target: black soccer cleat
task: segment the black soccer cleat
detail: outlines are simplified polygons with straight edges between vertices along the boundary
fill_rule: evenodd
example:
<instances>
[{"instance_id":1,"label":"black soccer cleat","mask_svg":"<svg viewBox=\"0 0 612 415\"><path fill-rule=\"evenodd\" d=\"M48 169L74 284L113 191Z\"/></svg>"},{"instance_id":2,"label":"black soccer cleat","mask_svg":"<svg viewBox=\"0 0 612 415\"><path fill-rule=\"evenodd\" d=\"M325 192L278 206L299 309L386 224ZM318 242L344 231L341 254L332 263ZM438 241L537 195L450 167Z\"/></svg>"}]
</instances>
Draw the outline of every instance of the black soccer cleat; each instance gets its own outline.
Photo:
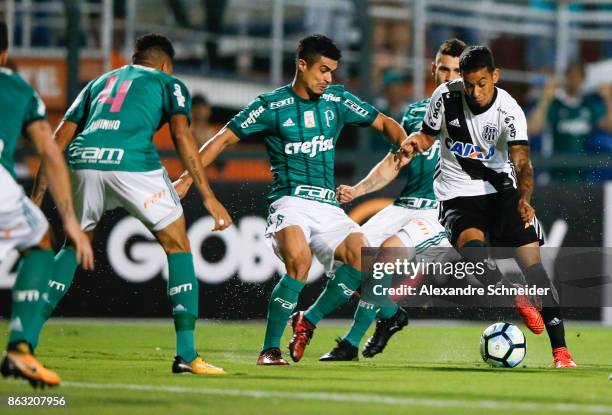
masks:
<instances>
[{"instance_id":1,"label":"black soccer cleat","mask_svg":"<svg viewBox=\"0 0 612 415\"><path fill-rule=\"evenodd\" d=\"M334 341L338 344L329 352L320 357L319 361L358 361L358 348L354 346L349 342L344 339L338 338Z\"/></svg>"},{"instance_id":2,"label":"black soccer cleat","mask_svg":"<svg viewBox=\"0 0 612 415\"><path fill-rule=\"evenodd\" d=\"M391 337L396 333L402 330L408 323L408 312L401 307L399 307L395 315L388 319L379 319L376 324L376 328L374 334L367 341L362 350L363 357L369 358L373 357L377 354L382 353Z\"/></svg>"}]
</instances>

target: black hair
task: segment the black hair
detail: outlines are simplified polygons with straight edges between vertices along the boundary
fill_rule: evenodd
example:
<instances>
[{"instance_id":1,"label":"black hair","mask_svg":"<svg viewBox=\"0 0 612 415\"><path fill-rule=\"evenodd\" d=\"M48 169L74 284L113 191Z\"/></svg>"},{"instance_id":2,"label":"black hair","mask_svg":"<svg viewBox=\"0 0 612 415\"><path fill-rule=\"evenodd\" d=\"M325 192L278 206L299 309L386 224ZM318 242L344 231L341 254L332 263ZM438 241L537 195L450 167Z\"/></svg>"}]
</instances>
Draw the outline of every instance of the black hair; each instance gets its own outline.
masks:
<instances>
[{"instance_id":1,"label":"black hair","mask_svg":"<svg viewBox=\"0 0 612 415\"><path fill-rule=\"evenodd\" d=\"M209 105L208 99L202 94L197 94L192 97L192 108L198 105L207 106Z\"/></svg>"},{"instance_id":2,"label":"black hair","mask_svg":"<svg viewBox=\"0 0 612 415\"><path fill-rule=\"evenodd\" d=\"M0 21L0 52L5 52L8 48L8 29L7 25L4 21Z\"/></svg>"},{"instance_id":3,"label":"black hair","mask_svg":"<svg viewBox=\"0 0 612 415\"><path fill-rule=\"evenodd\" d=\"M132 59L134 63L145 61L150 61L161 53L165 54L171 61L173 61L175 54L174 48L170 40L166 37L160 34L154 33L150 33L142 36L136 40L135 49Z\"/></svg>"},{"instance_id":4,"label":"black hair","mask_svg":"<svg viewBox=\"0 0 612 415\"><path fill-rule=\"evenodd\" d=\"M565 74L566 76L572 71L578 71L581 75L583 78L586 74L586 67L584 62L580 60L575 60L570 62L569 62L565 70Z\"/></svg>"},{"instance_id":5,"label":"black hair","mask_svg":"<svg viewBox=\"0 0 612 415\"><path fill-rule=\"evenodd\" d=\"M451 38L453 39L448 39L443 42L440 46L436 54L436 55L446 55L454 57L459 57L465 49L467 47L466 43L456 38Z\"/></svg>"},{"instance_id":6,"label":"black hair","mask_svg":"<svg viewBox=\"0 0 612 415\"><path fill-rule=\"evenodd\" d=\"M333 40L326 36L318 34L314 34L306 37L300 40L296 53L297 59L304 59L309 65L313 63L321 56L337 61L341 59L341 52Z\"/></svg>"},{"instance_id":7,"label":"black hair","mask_svg":"<svg viewBox=\"0 0 612 415\"><path fill-rule=\"evenodd\" d=\"M492 52L485 46L469 46L461 53L459 65L462 74L477 71L484 68L491 72L496 68Z\"/></svg>"}]
</instances>

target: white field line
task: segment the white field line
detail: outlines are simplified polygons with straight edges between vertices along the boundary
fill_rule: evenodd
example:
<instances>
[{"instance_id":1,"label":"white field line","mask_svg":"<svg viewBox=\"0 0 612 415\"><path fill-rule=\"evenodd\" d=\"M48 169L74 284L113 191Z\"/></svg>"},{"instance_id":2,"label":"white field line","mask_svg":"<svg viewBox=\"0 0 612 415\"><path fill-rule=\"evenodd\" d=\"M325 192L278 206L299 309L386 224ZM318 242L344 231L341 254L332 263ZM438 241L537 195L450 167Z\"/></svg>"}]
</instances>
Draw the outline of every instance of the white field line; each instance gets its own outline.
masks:
<instances>
[{"instance_id":1,"label":"white field line","mask_svg":"<svg viewBox=\"0 0 612 415\"><path fill-rule=\"evenodd\" d=\"M527 411L541 411L573 413L612 414L612 405L603 405L556 403L521 402L489 400L432 399L405 397L397 397L373 394L312 392L297 392L215 388L201 387L164 386L141 384L101 384L65 381L61 386L69 388L100 390L124 390L181 394L209 395L267 399L272 398L313 401L358 403L400 406L413 406L443 408L462 408Z\"/></svg>"}]
</instances>

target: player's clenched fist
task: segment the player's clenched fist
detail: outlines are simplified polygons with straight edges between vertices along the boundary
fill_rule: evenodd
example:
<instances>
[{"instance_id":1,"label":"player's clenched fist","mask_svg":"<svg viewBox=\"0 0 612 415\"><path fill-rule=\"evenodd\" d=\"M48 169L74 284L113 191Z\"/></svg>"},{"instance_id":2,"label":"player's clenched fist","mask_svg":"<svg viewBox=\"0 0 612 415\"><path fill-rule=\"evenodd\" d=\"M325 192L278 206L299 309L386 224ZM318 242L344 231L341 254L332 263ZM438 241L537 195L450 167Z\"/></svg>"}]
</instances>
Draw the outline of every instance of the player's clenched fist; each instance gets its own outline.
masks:
<instances>
[{"instance_id":1,"label":"player's clenched fist","mask_svg":"<svg viewBox=\"0 0 612 415\"><path fill-rule=\"evenodd\" d=\"M518 208L521 218L524 222L528 223L532 220L535 215L535 210L526 199L522 198L520 200L519 198Z\"/></svg>"},{"instance_id":2,"label":"player's clenched fist","mask_svg":"<svg viewBox=\"0 0 612 415\"><path fill-rule=\"evenodd\" d=\"M339 185L336 190L336 196L338 201L343 204L351 202L355 198L360 196L356 188L351 186L345 185Z\"/></svg>"},{"instance_id":3,"label":"player's clenched fist","mask_svg":"<svg viewBox=\"0 0 612 415\"><path fill-rule=\"evenodd\" d=\"M231 217L225 208L217 199L213 198L209 198L204 201L205 207L214 219L215 221L215 225L212 231L218 231L223 230L230 226L233 222Z\"/></svg>"}]
</instances>

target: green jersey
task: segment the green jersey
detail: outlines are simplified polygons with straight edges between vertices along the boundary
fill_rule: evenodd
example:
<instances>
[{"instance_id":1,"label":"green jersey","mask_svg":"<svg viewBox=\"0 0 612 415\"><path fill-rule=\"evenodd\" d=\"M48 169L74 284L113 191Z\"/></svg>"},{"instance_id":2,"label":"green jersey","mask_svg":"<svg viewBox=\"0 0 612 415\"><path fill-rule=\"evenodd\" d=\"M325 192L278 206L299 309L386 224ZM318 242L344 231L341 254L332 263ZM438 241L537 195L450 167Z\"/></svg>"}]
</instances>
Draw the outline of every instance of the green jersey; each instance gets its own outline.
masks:
<instances>
[{"instance_id":1,"label":"green jersey","mask_svg":"<svg viewBox=\"0 0 612 415\"><path fill-rule=\"evenodd\" d=\"M268 199L270 203L284 196L289 195L331 204L338 205L335 195L334 173L335 147L340 133L344 125L370 126L379 114L374 107L351 94L340 85L329 86L321 97L315 100L306 100L296 95L290 84L273 91L260 95L230 121L226 126L242 140L255 136L263 136L269 157L274 180Z\"/></svg>"},{"instance_id":2,"label":"green jersey","mask_svg":"<svg viewBox=\"0 0 612 415\"><path fill-rule=\"evenodd\" d=\"M574 154L579 154L584 153L584 146L587 137L596 129L598 121L605 115L605 108L599 101L596 96L589 95L573 100L559 93L552 101L547 113L547 120L552 129L553 143L555 153Z\"/></svg>"},{"instance_id":3,"label":"green jersey","mask_svg":"<svg viewBox=\"0 0 612 415\"><path fill-rule=\"evenodd\" d=\"M401 169L400 174L406 181L400 195L394 202L395 205L410 208L436 208L437 204L433 188L434 175L439 158L439 142L437 139L430 149L425 152L416 154L408 165ZM430 98L409 105L405 111L402 120L402 125L408 135L419 130L420 132L422 122L429 105ZM391 151L393 152L397 151L397 147L392 146Z\"/></svg>"},{"instance_id":4,"label":"green jersey","mask_svg":"<svg viewBox=\"0 0 612 415\"><path fill-rule=\"evenodd\" d=\"M25 133L27 126L33 122L47 118L46 107L38 95L31 86L14 72L5 68L0 68L0 89L2 92L0 95L0 112L2 115L2 122L0 122L0 163L14 178L14 155L17 141L21 135Z\"/></svg>"},{"instance_id":5,"label":"green jersey","mask_svg":"<svg viewBox=\"0 0 612 415\"><path fill-rule=\"evenodd\" d=\"M68 162L73 169L117 170L126 171L148 171L161 169L161 161L152 140L154 133L175 114L184 114L190 121L191 98L187 89L183 83L174 77L158 70L138 65L128 65L113 71L109 72L90 82L80 93L65 115L64 119L78 124L78 134L68 148Z\"/></svg>"}]
</instances>

